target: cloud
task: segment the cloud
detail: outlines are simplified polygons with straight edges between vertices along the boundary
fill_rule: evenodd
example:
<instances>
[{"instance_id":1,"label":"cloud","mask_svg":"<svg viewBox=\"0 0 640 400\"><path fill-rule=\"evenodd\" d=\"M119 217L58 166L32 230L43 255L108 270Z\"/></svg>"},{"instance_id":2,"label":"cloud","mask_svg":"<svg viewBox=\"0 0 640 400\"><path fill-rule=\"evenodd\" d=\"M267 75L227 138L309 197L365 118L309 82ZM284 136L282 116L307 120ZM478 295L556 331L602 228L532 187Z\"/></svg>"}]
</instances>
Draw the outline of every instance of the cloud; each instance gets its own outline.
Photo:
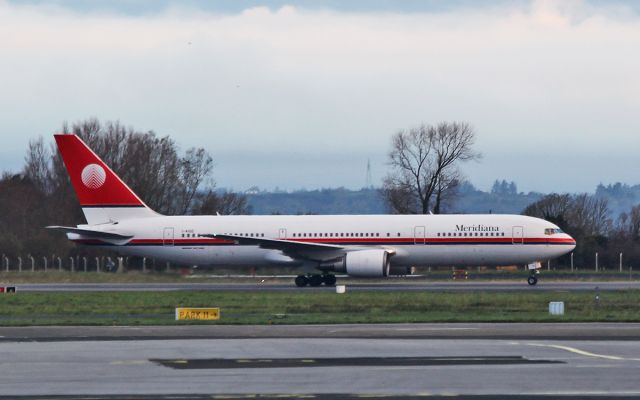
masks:
<instances>
[{"instance_id":1,"label":"cloud","mask_svg":"<svg viewBox=\"0 0 640 400\"><path fill-rule=\"evenodd\" d=\"M613 171L599 172L582 159L603 152L628 152L639 146L637 115L640 104L639 16L623 4L605 5L576 1L536 1L508 6L501 2L481 7L462 7L436 12L343 12L327 9L252 7L235 14L220 13L174 4L153 15L126 15L109 12L78 12L53 3L24 6L0 1L0 48L2 52L0 106L3 130L14 138L8 152L21 155L29 137L55 132L63 120L73 121L95 115L174 136L184 146L203 146L229 164L220 167L226 175L216 177L222 185L252 184L286 187L343 185L357 187L363 179L367 155L378 161L379 176L384 172L384 157L392 132L424 122L463 120L471 122L478 132L478 146L485 156L483 163L469 168L468 174L476 184L488 186L497 177L517 180L523 188L549 190L568 180L554 171L570 148L572 160L591 172L574 189L586 190L601 181L634 179L637 169L613 175ZM285 176L289 154L308 154L313 166L296 159L296 176ZM324 177L315 173L322 165L323 153L326 160L342 159L341 168ZM275 177L265 165L271 154ZM511 157L528 162L503 165ZM552 167L541 161L547 157L556 161ZM307 182L306 176L313 176L316 184Z\"/></svg>"}]
</instances>

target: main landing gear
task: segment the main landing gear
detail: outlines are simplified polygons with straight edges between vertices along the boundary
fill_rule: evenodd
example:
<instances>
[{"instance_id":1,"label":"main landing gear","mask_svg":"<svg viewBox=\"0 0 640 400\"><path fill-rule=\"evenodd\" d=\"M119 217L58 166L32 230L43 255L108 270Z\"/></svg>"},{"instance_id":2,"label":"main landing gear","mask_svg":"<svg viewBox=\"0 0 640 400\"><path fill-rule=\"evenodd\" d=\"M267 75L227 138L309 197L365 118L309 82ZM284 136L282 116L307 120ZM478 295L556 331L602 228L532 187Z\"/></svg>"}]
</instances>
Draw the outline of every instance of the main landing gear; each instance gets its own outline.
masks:
<instances>
[{"instance_id":1,"label":"main landing gear","mask_svg":"<svg viewBox=\"0 0 640 400\"><path fill-rule=\"evenodd\" d=\"M336 278L335 275L326 274L326 275L313 274L309 275L299 275L295 278L295 282L296 286L300 287L304 287L308 285L312 287L317 287L323 284L326 286L334 286L336 282Z\"/></svg>"},{"instance_id":2,"label":"main landing gear","mask_svg":"<svg viewBox=\"0 0 640 400\"><path fill-rule=\"evenodd\" d=\"M537 284L538 279L537 278L535 275L530 275L527 280L528 284L532 286Z\"/></svg>"}]
</instances>

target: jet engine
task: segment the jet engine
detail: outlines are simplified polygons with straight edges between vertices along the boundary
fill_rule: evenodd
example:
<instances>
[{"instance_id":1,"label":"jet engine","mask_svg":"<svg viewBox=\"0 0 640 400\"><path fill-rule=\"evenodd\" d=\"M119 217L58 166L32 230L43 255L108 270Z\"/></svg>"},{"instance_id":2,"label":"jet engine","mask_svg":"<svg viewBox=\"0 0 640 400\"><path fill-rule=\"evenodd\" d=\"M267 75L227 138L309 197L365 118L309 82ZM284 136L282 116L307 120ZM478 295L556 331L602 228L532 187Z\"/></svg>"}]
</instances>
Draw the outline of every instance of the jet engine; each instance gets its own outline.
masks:
<instances>
[{"instance_id":1,"label":"jet engine","mask_svg":"<svg viewBox=\"0 0 640 400\"><path fill-rule=\"evenodd\" d=\"M389 270L390 266L389 259L389 253L381 249L373 249L369 250L362 250L349 252L343 257L341 261L330 265L321 266L320 269L346 273L351 276L364 277L385 277L389 275Z\"/></svg>"}]
</instances>

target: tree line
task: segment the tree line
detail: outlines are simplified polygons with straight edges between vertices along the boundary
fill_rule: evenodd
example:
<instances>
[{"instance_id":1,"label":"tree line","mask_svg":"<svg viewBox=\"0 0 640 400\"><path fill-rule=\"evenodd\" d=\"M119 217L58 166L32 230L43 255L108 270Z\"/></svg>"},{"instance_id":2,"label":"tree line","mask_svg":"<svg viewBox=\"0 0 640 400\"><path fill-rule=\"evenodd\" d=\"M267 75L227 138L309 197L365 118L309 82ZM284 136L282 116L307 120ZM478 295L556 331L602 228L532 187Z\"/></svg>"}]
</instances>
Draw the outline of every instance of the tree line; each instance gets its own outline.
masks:
<instances>
[{"instance_id":1,"label":"tree line","mask_svg":"<svg viewBox=\"0 0 640 400\"><path fill-rule=\"evenodd\" d=\"M621 213L617 218L613 217L606 198L587 194L559 194L553 193L545 196L541 199L529 205L522 213L526 215L542 218L554 223L577 240L577 244L574 254L574 264L582 268L594 269L597 255L600 268L617 269L620 262L620 253L623 257L623 269L631 266L640 267L640 205L633 206L628 212ZM559 259L560 266L570 266L570 254Z\"/></svg>"},{"instance_id":2,"label":"tree line","mask_svg":"<svg viewBox=\"0 0 640 400\"><path fill-rule=\"evenodd\" d=\"M168 136L159 137L154 131L141 132L117 122L102 123L96 119L88 119L71 125L63 124L61 132L77 134L100 157L154 210L164 215L201 214L244 214L248 212L246 197L241 194L215 190L215 183L212 176L214 160L204 148L190 148L181 154L175 141ZM47 143L40 137L29 142L22 171L16 174L4 172L0 180L0 227L1 253L13 257L28 253L34 256L45 256L55 253L62 256L72 255L78 250L62 236L45 231L43 227L49 225L65 225L74 226L85 221L61 157L54 143Z\"/></svg>"}]
</instances>

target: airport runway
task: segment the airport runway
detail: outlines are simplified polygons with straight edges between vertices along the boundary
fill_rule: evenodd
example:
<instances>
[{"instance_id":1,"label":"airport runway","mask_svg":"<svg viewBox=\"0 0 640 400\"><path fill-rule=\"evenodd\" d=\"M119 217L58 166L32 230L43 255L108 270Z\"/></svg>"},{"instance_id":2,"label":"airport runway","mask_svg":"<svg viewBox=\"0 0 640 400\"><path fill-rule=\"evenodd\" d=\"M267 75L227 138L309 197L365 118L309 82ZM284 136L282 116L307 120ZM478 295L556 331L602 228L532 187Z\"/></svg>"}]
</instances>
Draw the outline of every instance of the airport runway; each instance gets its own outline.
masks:
<instances>
[{"instance_id":1,"label":"airport runway","mask_svg":"<svg viewBox=\"0 0 640 400\"><path fill-rule=\"evenodd\" d=\"M557 291L574 292L579 291L640 289L640 281L619 281L615 282L607 281L596 282L588 281L547 281L541 280L536 286L529 286L524 280L520 282L480 282L470 281L448 282L423 282L389 283L378 281L371 283L361 283L337 282L346 285L348 291L383 291L387 292L416 291L460 291L464 292L483 291L501 292L548 291ZM18 291L29 292L54 292L58 291L71 292L114 291L282 291L335 291L334 287L298 288L292 283L199 283L178 283L53 283L39 284L17 284Z\"/></svg>"},{"instance_id":2,"label":"airport runway","mask_svg":"<svg viewBox=\"0 0 640 400\"><path fill-rule=\"evenodd\" d=\"M166 340L149 337L144 340L110 340L108 335L100 340L33 341L11 340L0 342L0 385L3 397L14 398L18 395L60 395L86 399L103 399L139 395L143 398L204 398L212 395L232 394L236 397L262 394L267 398L283 395L312 396L319 398L350 398L372 395L394 398L417 398L425 396L457 396L464 399L483 394L492 398L556 398L561 395L571 398L590 396L631 398L640 396L640 341L604 337L597 341L570 338L547 340L523 337L516 339L444 339L403 337L404 333L413 329L432 330L441 328L442 332L473 330L475 324L423 324L415 325L359 326L359 331L387 329L388 337L312 338L299 333L297 337L256 337L247 339L177 338ZM586 324L585 329L610 329L607 324ZM563 329L565 324L545 324L545 330ZM341 329L335 326L321 329Z\"/></svg>"},{"instance_id":3,"label":"airport runway","mask_svg":"<svg viewBox=\"0 0 640 400\"><path fill-rule=\"evenodd\" d=\"M314 325L210 325L128 326L48 326L0 327L0 342L34 342L89 341L172 340L185 339L285 339L381 339L390 340L413 339L449 339L482 340L496 339L509 340L525 340L640 341L640 323L599 323L418 323L396 324L336 324Z\"/></svg>"}]
</instances>

